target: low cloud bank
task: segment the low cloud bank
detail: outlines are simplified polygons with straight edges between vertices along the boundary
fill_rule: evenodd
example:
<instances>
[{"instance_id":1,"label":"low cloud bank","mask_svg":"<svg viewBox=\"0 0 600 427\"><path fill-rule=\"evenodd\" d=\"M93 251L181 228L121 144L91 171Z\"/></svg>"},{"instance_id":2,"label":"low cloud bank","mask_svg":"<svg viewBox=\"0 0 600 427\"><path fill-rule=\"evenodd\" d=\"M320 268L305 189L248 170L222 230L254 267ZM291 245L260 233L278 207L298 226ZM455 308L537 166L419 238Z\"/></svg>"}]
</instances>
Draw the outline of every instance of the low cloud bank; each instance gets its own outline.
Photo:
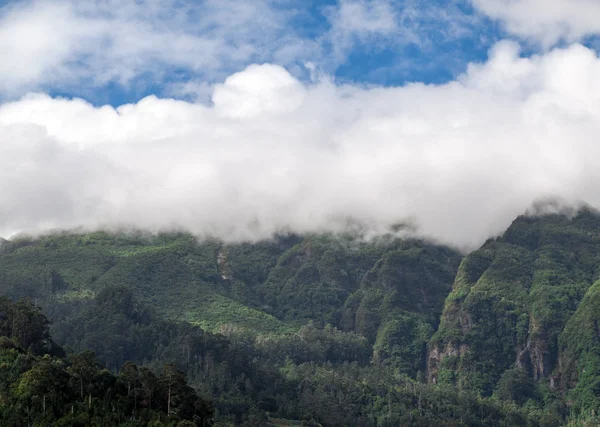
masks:
<instances>
[{"instance_id":1,"label":"low cloud bank","mask_svg":"<svg viewBox=\"0 0 600 427\"><path fill-rule=\"evenodd\" d=\"M23 230L34 231L82 226L87 228L129 226L158 230L180 227L200 235L210 235L230 240L265 238L279 231L307 232L344 229L349 224L359 224L370 233L382 233L399 223L413 224L420 235L460 247L473 247L499 232L540 197L557 196L572 204L583 201L600 208L600 77L600 60L594 52L578 44L529 58L520 58L517 45L503 41L494 48L486 64L474 64L455 81L439 86L415 84L395 88L339 86L324 78L308 85L297 80L281 67L267 64L251 66L214 87L211 106L149 97L131 105L95 107L79 99L67 100L34 93L0 108L0 236Z\"/></svg>"}]
</instances>

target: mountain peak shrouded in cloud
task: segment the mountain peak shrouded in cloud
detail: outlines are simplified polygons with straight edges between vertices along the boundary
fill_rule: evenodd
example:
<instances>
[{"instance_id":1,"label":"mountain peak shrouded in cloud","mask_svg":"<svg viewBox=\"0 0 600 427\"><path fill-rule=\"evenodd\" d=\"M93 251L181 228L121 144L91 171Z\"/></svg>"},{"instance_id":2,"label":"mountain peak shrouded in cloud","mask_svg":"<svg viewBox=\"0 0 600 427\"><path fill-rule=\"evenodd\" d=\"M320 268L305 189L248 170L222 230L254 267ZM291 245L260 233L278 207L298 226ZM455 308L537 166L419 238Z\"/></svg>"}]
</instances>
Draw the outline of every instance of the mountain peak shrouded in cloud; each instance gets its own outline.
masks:
<instances>
[{"instance_id":1,"label":"mountain peak shrouded in cloud","mask_svg":"<svg viewBox=\"0 0 600 427\"><path fill-rule=\"evenodd\" d=\"M120 108L95 107L83 101L32 95L0 107L0 177L2 181L0 219L4 230L130 225L158 229L180 226L202 235L208 234L229 239L261 239L281 230L304 232L342 229L350 217L373 232L383 232L396 223L411 221L423 235L461 246L475 245L498 232L539 197L555 195L572 202L584 200L598 207L599 158L595 137L600 129L599 79L600 61L593 51L578 45L523 59L513 44L498 44L487 63L472 66L457 81L437 86L414 84L401 87L365 88L349 85L337 86L327 79L309 84L301 83L282 68L270 65L252 66L232 76L215 88L213 107L153 97Z\"/></svg>"},{"instance_id":2,"label":"mountain peak shrouded in cloud","mask_svg":"<svg viewBox=\"0 0 600 427\"><path fill-rule=\"evenodd\" d=\"M34 1L4 5L0 11L0 52L7 61L0 61L0 94L5 96L0 112L0 236L23 230L40 231L54 228L134 226L154 230L183 228L201 236L211 235L225 239L263 239L281 231L302 232L339 231L355 223L368 233L387 233L395 224L412 224L420 235L461 247L474 247L502 230L541 197L559 197L569 204L584 202L600 208L600 153L595 136L600 132L600 58L592 47L574 42L598 31L562 2L532 18L538 29L532 34L521 31L517 20L536 2L479 0L449 9L440 22L455 22L440 43L471 34L464 23L499 23L515 36L491 45L487 57L465 60L460 74L440 84L429 81L375 84L367 79L354 81L336 71L357 56L380 70L385 55L410 67L411 58L394 49L410 40L425 52L436 40L419 39L419 23L440 15L440 9L420 10L415 2L350 0L316 3L310 18L275 1L258 1L254 10L235 0L223 2L131 2L120 8L111 2ZM110 81L123 87L158 88L143 98L112 105L96 105ZM532 37L545 48L524 54L519 40ZM45 39L49 19L62 23L50 39ZM199 93L177 99L163 96L178 85L179 94ZM549 29L557 21L565 31L555 36ZM312 31L296 26L299 21L313 25ZM591 15L595 6L586 3Z\"/></svg>"}]
</instances>

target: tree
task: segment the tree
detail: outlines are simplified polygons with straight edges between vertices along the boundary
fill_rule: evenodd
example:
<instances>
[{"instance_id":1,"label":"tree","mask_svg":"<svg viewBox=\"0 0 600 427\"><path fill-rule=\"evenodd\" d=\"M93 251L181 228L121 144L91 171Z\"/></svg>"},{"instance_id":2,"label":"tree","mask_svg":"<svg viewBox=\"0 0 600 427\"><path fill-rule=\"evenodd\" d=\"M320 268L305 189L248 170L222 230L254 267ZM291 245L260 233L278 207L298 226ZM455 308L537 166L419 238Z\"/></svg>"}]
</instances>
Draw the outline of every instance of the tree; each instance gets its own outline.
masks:
<instances>
[{"instance_id":1,"label":"tree","mask_svg":"<svg viewBox=\"0 0 600 427\"><path fill-rule=\"evenodd\" d=\"M65 402L69 400L70 395L68 386L69 376L62 366L62 361L45 356L30 370L23 374L17 386L17 394L19 398L29 410L33 409L40 410L44 419L51 410L55 417L59 417Z\"/></svg>"},{"instance_id":2,"label":"tree","mask_svg":"<svg viewBox=\"0 0 600 427\"><path fill-rule=\"evenodd\" d=\"M69 371L72 375L72 381L78 384L78 391L81 399L84 400L84 391L87 391L88 397L88 408L91 404L92 390L95 377L97 376L100 365L94 353L88 350L71 357L71 366L69 367Z\"/></svg>"},{"instance_id":3,"label":"tree","mask_svg":"<svg viewBox=\"0 0 600 427\"><path fill-rule=\"evenodd\" d=\"M526 400L532 396L533 392L533 384L531 378L526 371L520 368L513 368L504 372L497 384L495 394L499 399L513 401L519 404L523 404Z\"/></svg>"},{"instance_id":4,"label":"tree","mask_svg":"<svg viewBox=\"0 0 600 427\"><path fill-rule=\"evenodd\" d=\"M36 306L29 300L21 299L15 304L12 318L11 337L17 340L20 345L26 349L30 349L37 354L43 354L48 347L50 339L49 327L50 322L42 312L40 308Z\"/></svg>"},{"instance_id":5,"label":"tree","mask_svg":"<svg viewBox=\"0 0 600 427\"><path fill-rule=\"evenodd\" d=\"M159 378L159 382L163 396L163 400L166 404L166 411L168 416L174 415L186 419L191 419L196 415L203 417L208 416L203 411L208 410L204 402L199 402L199 399L194 390L186 383L185 375L172 364L166 364Z\"/></svg>"}]
</instances>

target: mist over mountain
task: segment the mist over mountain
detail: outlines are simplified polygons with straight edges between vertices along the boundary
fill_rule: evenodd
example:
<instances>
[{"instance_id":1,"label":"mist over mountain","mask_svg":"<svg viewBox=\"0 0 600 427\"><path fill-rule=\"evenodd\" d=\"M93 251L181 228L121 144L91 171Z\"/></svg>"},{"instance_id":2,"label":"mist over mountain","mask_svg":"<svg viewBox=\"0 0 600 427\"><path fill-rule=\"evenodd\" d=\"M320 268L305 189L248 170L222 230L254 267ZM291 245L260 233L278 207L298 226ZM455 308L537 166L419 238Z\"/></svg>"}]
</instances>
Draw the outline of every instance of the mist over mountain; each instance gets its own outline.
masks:
<instances>
[{"instance_id":1,"label":"mist over mountain","mask_svg":"<svg viewBox=\"0 0 600 427\"><path fill-rule=\"evenodd\" d=\"M19 236L0 246L0 292L13 298L29 297L41 305L53 322L50 331L55 341L73 351L94 350L100 362L117 374L128 359L160 373L161 364L173 362L214 410L216 419L229 425L268 425L279 419L315 420L324 425L426 425L434 420L441 425L594 425L600 405L597 347L596 289L600 275L600 212L590 208L575 210L547 202L514 219L506 231L467 254L419 239L392 237L367 240L348 234L282 235L266 241L239 243L197 239L189 233L106 232L52 233L38 237ZM427 405L418 410L418 398Z\"/></svg>"},{"instance_id":2,"label":"mist over mountain","mask_svg":"<svg viewBox=\"0 0 600 427\"><path fill-rule=\"evenodd\" d=\"M600 5L597 0L311 0L46 0L0 1L0 237L0 426L328 427L465 426L590 427L600 425L600 80Z\"/></svg>"},{"instance_id":3,"label":"mist over mountain","mask_svg":"<svg viewBox=\"0 0 600 427\"><path fill-rule=\"evenodd\" d=\"M326 75L302 83L279 65L254 65L231 76L214 88L210 106L151 96L131 105L97 107L79 99L60 99L37 93L0 105L0 178L4 184L0 194L0 225L3 235L24 230L37 231L53 228L133 226L155 230L167 230L178 227L201 236L209 235L231 241L264 239L278 232L304 233L342 230L350 221L359 224L369 233L381 234L397 223L408 223L416 228L418 235L463 248L473 248L501 232L519 214L540 198L555 197L575 205L581 202L600 207L596 135L599 129L596 74L600 63L595 52L577 44L524 58L515 43L503 42L494 47L487 62L471 65L457 80L439 85L410 84L384 88L334 84Z\"/></svg>"}]
</instances>

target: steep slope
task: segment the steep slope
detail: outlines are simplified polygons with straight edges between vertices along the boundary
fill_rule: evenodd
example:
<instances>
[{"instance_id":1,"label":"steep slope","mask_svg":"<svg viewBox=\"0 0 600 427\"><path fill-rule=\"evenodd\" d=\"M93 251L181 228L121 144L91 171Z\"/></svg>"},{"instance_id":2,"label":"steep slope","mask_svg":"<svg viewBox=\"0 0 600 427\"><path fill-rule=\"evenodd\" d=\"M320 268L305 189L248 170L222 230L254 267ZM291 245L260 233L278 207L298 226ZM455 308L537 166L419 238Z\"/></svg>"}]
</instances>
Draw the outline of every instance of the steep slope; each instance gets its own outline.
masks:
<instances>
[{"instance_id":1,"label":"steep slope","mask_svg":"<svg viewBox=\"0 0 600 427\"><path fill-rule=\"evenodd\" d=\"M589 413L600 414L600 331L599 327L600 317L600 282L595 282L586 293L577 310L567 323L559 339L559 362L557 370L557 377L562 388L569 391L568 395L572 405L572 411L577 417L585 416Z\"/></svg>"},{"instance_id":2,"label":"steep slope","mask_svg":"<svg viewBox=\"0 0 600 427\"><path fill-rule=\"evenodd\" d=\"M460 259L457 253L447 248L409 240L383 240L368 243L328 236L309 236L282 255L265 282L259 289L268 310L278 318L297 324L311 320L322 324L329 323L345 331L352 331L364 336L373 344L374 360L389 363L412 375L425 368L426 344L436 329L445 297L448 293Z\"/></svg>"},{"instance_id":3,"label":"steep slope","mask_svg":"<svg viewBox=\"0 0 600 427\"><path fill-rule=\"evenodd\" d=\"M94 298L71 301L58 336L49 337L49 320L30 301L15 302L0 296L0 424L14 426L37 425L203 426L216 424L222 427L280 425L337 427L342 426L426 426L454 427L460 425L488 427L501 426L558 427L562 419L551 411L507 405L496 399L481 399L475 395L415 382L388 366L353 362L352 348L365 342L364 338L342 333L330 327L319 330L309 325L301 328L299 332L275 341L230 340L218 334L212 334L186 323L158 319L137 301L130 291L122 287L107 287ZM84 352L66 357L63 350L52 343L61 337ZM111 371L99 368L102 360Z\"/></svg>"},{"instance_id":4,"label":"steep slope","mask_svg":"<svg viewBox=\"0 0 600 427\"><path fill-rule=\"evenodd\" d=\"M225 414L247 417L244 407L270 412L275 407L283 417L326 420L324 425L349 425L358 417L365 421L375 411L383 424L410 425L412 421L429 423L438 416L452 425L558 425L567 422L598 426L600 409L600 214L587 208L574 215L556 214L518 217L504 234L464 257L449 248L418 240L387 237L368 241L348 235L279 236L267 242L230 244L209 240L200 242L185 233L153 235L139 232L74 234L59 233L37 238L20 238L0 243L0 294L33 297L56 321L53 330L60 344L79 350L94 348L108 365L117 370L127 356L148 364L165 358L176 360L204 394L218 398L216 407ZM197 336L195 351L186 335L197 335L197 329L185 322L225 334L214 342L229 345L232 353L218 363L200 355L207 343ZM133 311L120 306L122 288L138 303ZM160 337L153 336L153 325L174 325ZM108 304L103 295L117 294Z\"/></svg>"},{"instance_id":5,"label":"steep slope","mask_svg":"<svg viewBox=\"0 0 600 427\"><path fill-rule=\"evenodd\" d=\"M0 257L0 290L14 297L25 296L33 297L45 306L69 300L92 297L108 286L124 286L131 290L139 301L166 318L187 321L211 330L278 335L292 332L311 321L319 328L329 324L343 331L357 333L366 337L371 346L374 361L391 364L412 375L425 369L426 343L435 331L445 298L448 294L461 256L451 249L416 240L404 240L389 237L366 241L350 236L316 235L279 237L270 241L251 244L227 244L210 240L199 242L191 236L181 233L154 235L138 232L115 234L98 232L86 234L57 233L36 239L21 238L4 244Z\"/></svg>"},{"instance_id":6,"label":"steep slope","mask_svg":"<svg viewBox=\"0 0 600 427\"><path fill-rule=\"evenodd\" d=\"M457 384L459 388L491 394L502 375L511 367L524 368L535 380L550 377L556 369L559 355L559 336L589 287L597 277L600 264L600 215L592 210L585 209L572 217L557 214L534 217L518 217L502 237L487 242L483 247L467 256L462 262L453 285L453 289L446 302L439 329L429 344L428 367L429 380L433 382Z\"/></svg>"},{"instance_id":7,"label":"steep slope","mask_svg":"<svg viewBox=\"0 0 600 427\"><path fill-rule=\"evenodd\" d=\"M290 329L272 316L245 304L247 297L238 294L238 289L225 278L217 259L224 246L218 242L208 241L200 244L191 236L184 234L167 234L155 236L142 233L112 234L99 232L82 235L55 234L36 239L23 238L10 243L0 257L0 290L14 296L30 296L42 302L49 298L68 299L92 296L108 285L122 285L132 289L139 300L168 318L190 321L213 329L225 324L268 331L279 331ZM268 270L268 263L263 263L262 267Z\"/></svg>"}]
</instances>

